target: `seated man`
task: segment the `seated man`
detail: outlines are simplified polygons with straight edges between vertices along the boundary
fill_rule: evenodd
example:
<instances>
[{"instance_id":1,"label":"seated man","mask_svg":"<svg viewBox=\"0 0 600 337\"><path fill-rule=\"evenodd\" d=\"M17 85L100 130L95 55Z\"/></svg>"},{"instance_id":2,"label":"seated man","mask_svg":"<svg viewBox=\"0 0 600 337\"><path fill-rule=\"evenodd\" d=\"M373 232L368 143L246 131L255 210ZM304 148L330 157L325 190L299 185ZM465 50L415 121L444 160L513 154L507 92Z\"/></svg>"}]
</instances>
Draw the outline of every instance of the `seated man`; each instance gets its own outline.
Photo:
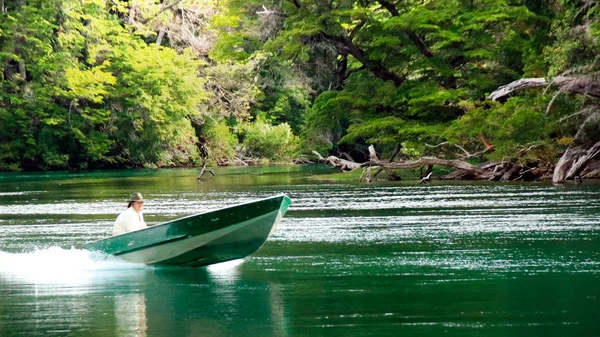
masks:
<instances>
[{"instance_id":1,"label":"seated man","mask_svg":"<svg viewBox=\"0 0 600 337\"><path fill-rule=\"evenodd\" d=\"M131 196L126 210L121 213L117 218L113 230L113 236L119 235L133 231L143 229L148 227L144 221L142 211L144 202L143 198L141 194L137 192L131 194Z\"/></svg>"}]
</instances>

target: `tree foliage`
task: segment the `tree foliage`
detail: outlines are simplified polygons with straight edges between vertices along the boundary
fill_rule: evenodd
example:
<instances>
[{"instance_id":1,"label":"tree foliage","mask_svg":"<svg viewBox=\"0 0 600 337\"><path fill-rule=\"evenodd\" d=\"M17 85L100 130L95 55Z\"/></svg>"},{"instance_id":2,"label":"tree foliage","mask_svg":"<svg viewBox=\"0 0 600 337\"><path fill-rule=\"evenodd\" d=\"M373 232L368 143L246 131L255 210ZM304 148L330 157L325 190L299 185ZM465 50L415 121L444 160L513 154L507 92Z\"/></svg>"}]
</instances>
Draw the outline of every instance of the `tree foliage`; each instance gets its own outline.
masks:
<instances>
[{"instance_id":1,"label":"tree foliage","mask_svg":"<svg viewBox=\"0 0 600 337\"><path fill-rule=\"evenodd\" d=\"M4 68L2 97L0 141L3 145L1 162L4 168L82 168L98 166L112 166L177 165L198 159L195 135L187 116L199 113L198 106L206 96L202 90L202 81L197 75L201 62L190 52L178 53L171 49L145 43L139 36L130 34L126 28L107 11L103 1L30 1L25 5L9 8L3 15L1 44Z\"/></svg>"},{"instance_id":2,"label":"tree foliage","mask_svg":"<svg viewBox=\"0 0 600 337\"><path fill-rule=\"evenodd\" d=\"M0 17L0 170L193 165L202 159L222 164L247 155L283 162L298 154L298 149L349 153L357 159L366 154L366 147L373 143L385 157L402 148L404 154L456 156L456 148L476 154L483 159L536 160L534 152L542 148L546 162L570 144L590 144L600 139L598 99L551 90L518 92L503 102L490 102L485 96L500 86L523 77L577 76L583 82L597 86L600 25L595 1L582 0L551 3L533 0L440 0L418 1L373 0L221 0L142 0L136 1L114 0L33 0L5 2ZM447 142L455 147L436 146Z\"/></svg>"},{"instance_id":3,"label":"tree foliage","mask_svg":"<svg viewBox=\"0 0 600 337\"><path fill-rule=\"evenodd\" d=\"M298 142L297 138L293 133L290 126L286 123L281 124L274 126L260 119L255 122L241 125L239 129L239 133L243 139L242 144L242 149L245 156L263 158L272 161L282 161L288 158L294 158L297 154L298 148L297 146Z\"/></svg>"}]
</instances>

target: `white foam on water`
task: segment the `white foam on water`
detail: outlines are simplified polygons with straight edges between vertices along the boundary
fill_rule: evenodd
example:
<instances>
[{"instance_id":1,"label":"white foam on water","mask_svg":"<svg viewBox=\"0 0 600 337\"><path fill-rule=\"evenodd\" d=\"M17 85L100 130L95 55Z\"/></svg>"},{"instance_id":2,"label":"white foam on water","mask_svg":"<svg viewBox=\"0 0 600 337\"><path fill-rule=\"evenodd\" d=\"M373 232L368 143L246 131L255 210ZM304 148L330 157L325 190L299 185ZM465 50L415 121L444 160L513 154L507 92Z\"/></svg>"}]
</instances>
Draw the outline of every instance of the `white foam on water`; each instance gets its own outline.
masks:
<instances>
[{"instance_id":1,"label":"white foam on water","mask_svg":"<svg viewBox=\"0 0 600 337\"><path fill-rule=\"evenodd\" d=\"M0 192L0 196L9 196L20 195L24 195L41 193L43 192L39 191L24 191L22 192Z\"/></svg>"},{"instance_id":2,"label":"white foam on water","mask_svg":"<svg viewBox=\"0 0 600 337\"><path fill-rule=\"evenodd\" d=\"M77 284L86 283L94 276L108 271L142 269L152 268L144 265L127 262L116 257L98 252L76 249L65 249L58 247L41 249L26 253L9 253L0 251L0 276L19 279L35 283L48 283Z\"/></svg>"}]
</instances>

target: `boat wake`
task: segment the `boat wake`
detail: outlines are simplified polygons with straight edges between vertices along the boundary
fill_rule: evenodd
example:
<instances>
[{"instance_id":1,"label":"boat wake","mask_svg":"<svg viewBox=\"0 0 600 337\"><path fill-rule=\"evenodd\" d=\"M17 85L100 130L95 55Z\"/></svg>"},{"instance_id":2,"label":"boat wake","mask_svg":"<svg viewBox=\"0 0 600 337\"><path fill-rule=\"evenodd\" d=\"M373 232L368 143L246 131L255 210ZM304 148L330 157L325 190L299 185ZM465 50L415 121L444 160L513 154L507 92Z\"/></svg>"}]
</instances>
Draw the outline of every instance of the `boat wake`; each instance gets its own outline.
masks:
<instances>
[{"instance_id":1,"label":"boat wake","mask_svg":"<svg viewBox=\"0 0 600 337\"><path fill-rule=\"evenodd\" d=\"M0 277L11 278L16 278L37 283L71 282L75 282L87 279L97 273L105 273L109 271L142 270L147 270L152 268L147 266L128 262L107 254L78 249L65 249L58 247L50 247L52 248L41 249L26 253L9 253L0 251Z\"/></svg>"}]
</instances>

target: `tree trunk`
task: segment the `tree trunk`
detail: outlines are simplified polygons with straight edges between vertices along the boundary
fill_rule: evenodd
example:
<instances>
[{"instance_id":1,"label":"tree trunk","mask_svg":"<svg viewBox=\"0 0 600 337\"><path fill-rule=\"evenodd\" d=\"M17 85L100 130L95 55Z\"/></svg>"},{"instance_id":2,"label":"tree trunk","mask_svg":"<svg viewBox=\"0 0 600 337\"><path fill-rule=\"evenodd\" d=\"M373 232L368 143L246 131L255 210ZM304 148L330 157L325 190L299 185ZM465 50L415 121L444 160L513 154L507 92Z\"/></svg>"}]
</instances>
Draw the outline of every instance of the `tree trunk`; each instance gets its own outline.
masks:
<instances>
[{"instance_id":1,"label":"tree trunk","mask_svg":"<svg viewBox=\"0 0 600 337\"><path fill-rule=\"evenodd\" d=\"M27 79L25 62L23 60L21 49L22 48L15 48L14 52L21 60L17 62L17 71L24 81L25 80ZM15 38L15 43L17 46L22 45L26 44L25 43L26 38L24 36L20 36Z\"/></svg>"},{"instance_id":2,"label":"tree trunk","mask_svg":"<svg viewBox=\"0 0 600 337\"><path fill-rule=\"evenodd\" d=\"M581 172L581 178L584 179L596 178L600 177L600 159L596 159L589 162L584 171Z\"/></svg>"},{"instance_id":3,"label":"tree trunk","mask_svg":"<svg viewBox=\"0 0 600 337\"><path fill-rule=\"evenodd\" d=\"M149 18L143 19L142 18L139 22L143 24L145 24L156 18L162 13L168 10L170 10L184 0L176 0L172 2L172 3L162 6L158 12L159 13L155 13L155 15Z\"/></svg>"},{"instance_id":4,"label":"tree trunk","mask_svg":"<svg viewBox=\"0 0 600 337\"><path fill-rule=\"evenodd\" d=\"M157 45L161 45L165 34L165 29L161 27L158 34L156 42Z\"/></svg>"},{"instance_id":5,"label":"tree trunk","mask_svg":"<svg viewBox=\"0 0 600 337\"><path fill-rule=\"evenodd\" d=\"M579 176L589 162L600 154L600 141L587 150L582 147L569 147L562 156L554 169L553 180L554 183L562 183L567 180L572 179Z\"/></svg>"},{"instance_id":6,"label":"tree trunk","mask_svg":"<svg viewBox=\"0 0 600 337\"><path fill-rule=\"evenodd\" d=\"M341 54L341 58L337 61L337 66L338 82L336 88L338 90L342 90L344 87L345 82L347 78L347 64L348 66L347 58L347 54Z\"/></svg>"},{"instance_id":7,"label":"tree trunk","mask_svg":"<svg viewBox=\"0 0 600 337\"><path fill-rule=\"evenodd\" d=\"M365 51L357 46L348 38L341 36L331 36L322 31L317 38L330 41L336 46L337 51L341 54L348 54L353 56L357 60L363 64L367 70L371 71L375 76L385 81L393 81L396 86L400 86L406 79L391 71L382 65L380 62L369 59Z\"/></svg>"}]
</instances>

